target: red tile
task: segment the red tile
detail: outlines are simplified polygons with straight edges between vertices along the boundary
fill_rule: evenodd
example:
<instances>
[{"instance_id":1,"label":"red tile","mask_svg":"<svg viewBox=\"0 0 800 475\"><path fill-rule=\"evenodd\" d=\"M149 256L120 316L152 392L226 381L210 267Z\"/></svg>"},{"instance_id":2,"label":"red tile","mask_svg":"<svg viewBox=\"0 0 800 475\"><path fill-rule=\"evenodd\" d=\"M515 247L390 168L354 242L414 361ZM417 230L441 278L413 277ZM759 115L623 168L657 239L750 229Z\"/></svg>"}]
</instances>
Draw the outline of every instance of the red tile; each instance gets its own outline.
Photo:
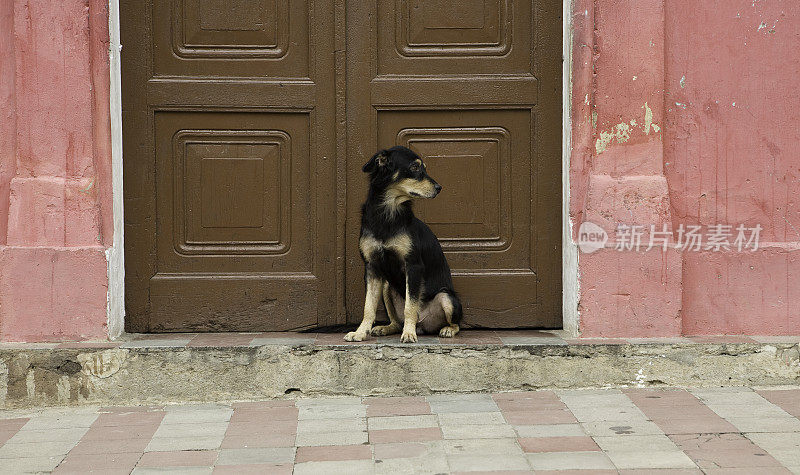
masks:
<instances>
[{"instance_id":1,"label":"red tile","mask_svg":"<svg viewBox=\"0 0 800 475\"><path fill-rule=\"evenodd\" d=\"M145 449L150 441L148 438L131 438L129 439L93 439L81 440L70 452L70 454L105 454L112 453L116 454L123 453L142 453Z\"/></svg>"},{"instance_id":2,"label":"red tile","mask_svg":"<svg viewBox=\"0 0 800 475\"><path fill-rule=\"evenodd\" d=\"M157 423L152 425L109 426L93 427L85 434L81 440L85 441L92 440L118 440L151 439L158 427Z\"/></svg>"},{"instance_id":3,"label":"red tile","mask_svg":"<svg viewBox=\"0 0 800 475\"><path fill-rule=\"evenodd\" d=\"M409 442L418 442L442 439L442 433L440 428L436 427L430 428L396 429L375 430L369 431L369 440L371 444L384 443Z\"/></svg>"},{"instance_id":4,"label":"red tile","mask_svg":"<svg viewBox=\"0 0 800 475\"><path fill-rule=\"evenodd\" d=\"M599 447L591 437L586 436L584 437L552 437L530 438L519 438L518 441L523 450L528 453L559 452L601 451Z\"/></svg>"},{"instance_id":5,"label":"red tile","mask_svg":"<svg viewBox=\"0 0 800 475\"><path fill-rule=\"evenodd\" d=\"M311 339L315 339L315 334L311 333L287 332L261 332L254 335L252 335L256 338L290 338ZM342 338L344 335L342 333Z\"/></svg>"},{"instance_id":6,"label":"red tile","mask_svg":"<svg viewBox=\"0 0 800 475\"><path fill-rule=\"evenodd\" d=\"M567 407L560 401L544 401L516 400L508 401L495 401L502 412L519 412L542 411L567 410Z\"/></svg>"},{"instance_id":7,"label":"red tile","mask_svg":"<svg viewBox=\"0 0 800 475\"><path fill-rule=\"evenodd\" d=\"M778 406L782 409L796 418L800 418L800 389L793 389L789 390L765 390L757 391L760 395L772 403Z\"/></svg>"},{"instance_id":8,"label":"red tile","mask_svg":"<svg viewBox=\"0 0 800 475\"><path fill-rule=\"evenodd\" d=\"M713 433L725 433L738 432L734 426L712 411L693 395L683 390L656 390L633 389L624 391L637 407L667 435L678 434Z\"/></svg>"},{"instance_id":9,"label":"red tile","mask_svg":"<svg viewBox=\"0 0 800 475\"><path fill-rule=\"evenodd\" d=\"M276 421L272 423L268 423L257 421L256 422L246 423L239 422L229 424L226 433L226 437L262 437L272 435L294 435L297 431L297 423L293 421Z\"/></svg>"},{"instance_id":10,"label":"red tile","mask_svg":"<svg viewBox=\"0 0 800 475\"><path fill-rule=\"evenodd\" d=\"M12 419L0 419L0 431L12 431L16 432L20 429L28 422L29 418L16 418Z\"/></svg>"},{"instance_id":11,"label":"red tile","mask_svg":"<svg viewBox=\"0 0 800 475\"><path fill-rule=\"evenodd\" d=\"M707 419L719 420L719 416L706 406L702 405L696 405L674 406L670 405L644 406L639 405L639 407L646 415L650 419L655 420L666 419L670 420L691 419Z\"/></svg>"},{"instance_id":12,"label":"red tile","mask_svg":"<svg viewBox=\"0 0 800 475\"><path fill-rule=\"evenodd\" d=\"M266 474L273 475L291 475L293 472L293 465L289 464L246 464L242 465L236 465L216 466L213 470L213 475L262 475Z\"/></svg>"},{"instance_id":13,"label":"red tile","mask_svg":"<svg viewBox=\"0 0 800 475\"><path fill-rule=\"evenodd\" d=\"M348 445L346 446L316 446L298 447L295 459L295 463L310 462L329 461L363 460L372 458L371 449L369 445Z\"/></svg>"},{"instance_id":14,"label":"red tile","mask_svg":"<svg viewBox=\"0 0 800 475\"><path fill-rule=\"evenodd\" d=\"M737 450L748 451L758 449L758 447L749 439L738 433L706 434L697 433L693 434L680 434L670 435L669 438L682 450L720 451L731 450Z\"/></svg>"},{"instance_id":15,"label":"red tile","mask_svg":"<svg viewBox=\"0 0 800 475\"><path fill-rule=\"evenodd\" d=\"M515 402L524 401L529 401L533 403L544 402L561 402L557 395L552 391L545 390L541 391L520 391L496 393L491 396L496 402L505 401L511 401Z\"/></svg>"},{"instance_id":16,"label":"red tile","mask_svg":"<svg viewBox=\"0 0 800 475\"><path fill-rule=\"evenodd\" d=\"M684 390L654 389L624 389L623 392L640 408L656 406L670 407L681 406L704 406L700 400L690 393Z\"/></svg>"},{"instance_id":17,"label":"red tile","mask_svg":"<svg viewBox=\"0 0 800 475\"><path fill-rule=\"evenodd\" d=\"M679 434L704 433L734 433L739 432L733 425L721 418L715 418L681 419L654 419L653 421L666 435Z\"/></svg>"},{"instance_id":18,"label":"red tile","mask_svg":"<svg viewBox=\"0 0 800 475\"><path fill-rule=\"evenodd\" d=\"M209 467L214 465L218 455L218 451L179 451L157 452L148 452L143 454L137 465L139 467Z\"/></svg>"},{"instance_id":19,"label":"red tile","mask_svg":"<svg viewBox=\"0 0 800 475\"><path fill-rule=\"evenodd\" d=\"M238 333L210 333L208 334L202 334L195 337L186 345L189 347L232 347L247 346L251 343L255 336L255 334Z\"/></svg>"},{"instance_id":20,"label":"red tile","mask_svg":"<svg viewBox=\"0 0 800 475\"><path fill-rule=\"evenodd\" d=\"M702 475L703 471L696 469L628 469L617 472L621 475L696 475ZM764 475L766 474L760 473L760 475Z\"/></svg>"},{"instance_id":21,"label":"red tile","mask_svg":"<svg viewBox=\"0 0 800 475\"><path fill-rule=\"evenodd\" d=\"M91 427L116 426L145 425L159 425L165 414L162 410L156 412L141 412L119 413L112 413L100 414Z\"/></svg>"},{"instance_id":22,"label":"red tile","mask_svg":"<svg viewBox=\"0 0 800 475\"><path fill-rule=\"evenodd\" d=\"M0 447L4 444L15 435L18 431L4 431L0 430Z\"/></svg>"},{"instance_id":23,"label":"red tile","mask_svg":"<svg viewBox=\"0 0 800 475\"><path fill-rule=\"evenodd\" d=\"M552 410L518 411L511 411L503 412L503 416L509 424L516 425L534 425L553 424L576 423L577 421L572 413L567 410L554 409Z\"/></svg>"},{"instance_id":24,"label":"red tile","mask_svg":"<svg viewBox=\"0 0 800 475\"><path fill-rule=\"evenodd\" d=\"M541 474L548 475L616 475L620 473L615 470L609 470L598 469L594 470L559 470L555 471L543 470L535 470L537 475ZM660 471L654 470L646 473L653 474L660 474Z\"/></svg>"},{"instance_id":25,"label":"red tile","mask_svg":"<svg viewBox=\"0 0 800 475\"><path fill-rule=\"evenodd\" d=\"M235 409L230 420L231 423L245 423L259 421L263 421L266 423L271 423L274 421L297 421L299 410L294 407L271 407L260 409Z\"/></svg>"},{"instance_id":26,"label":"red tile","mask_svg":"<svg viewBox=\"0 0 800 475\"><path fill-rule=\"evenodd\" d=\"M78 472L85 473L103 471L104 473L110 470L117 470L121 471L126 470L128 474L132 471L142 454L140 453L122 453L120 454L94 454L90 455L84 454L68 455L65 459L56 469L53 473L61 473Z\"/></svg>"},{"instance_id":27,"label":"red tile","mask_svg":"<svg viewBox=\"0 0 800 475\"><path fill-rule=\"evenodd\" d=\"M458 472L450 472L454 475L529 475L533 472L529 471L509 470L499 470L497 471L480 471ZM587 475L582 471L580 472L584 475ZM559 471L559 474L564 473ZM536 473L540 473L538 470ZM617 472L613 472L614 474Z\"/></svg>"}]
</instances>

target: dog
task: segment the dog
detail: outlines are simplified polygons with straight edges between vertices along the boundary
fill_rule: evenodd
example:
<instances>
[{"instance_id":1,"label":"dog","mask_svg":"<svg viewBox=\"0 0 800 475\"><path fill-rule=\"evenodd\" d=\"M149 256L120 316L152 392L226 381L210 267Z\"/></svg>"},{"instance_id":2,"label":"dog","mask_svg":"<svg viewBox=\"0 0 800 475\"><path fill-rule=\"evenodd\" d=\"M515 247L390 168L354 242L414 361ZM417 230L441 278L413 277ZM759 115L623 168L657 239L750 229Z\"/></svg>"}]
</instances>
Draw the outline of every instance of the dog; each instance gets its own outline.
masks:
<instances>
[{"instance_id":1,"label":"dog","mask_svg":"<svg viewBox=\"0 0 800 475\"><path fill-rule=\"evenodd\" d=\"M401 341L407 343L418 342L417 333L438 333L440 337L453 337L459 332L462 315L462 306L453 286L450 268L437 238L430 228L415 216L412 210L412 199L434 199L443 187L427 174L426 166L418 155L406 147L396 146L377 152L361 169L369 175L368 197L362 207L361 229L359 243L360 253L365 265L366 296L363 319L358 328L344 336L345 341L363 341L368 335L379 336L401 333ZM389 325L373 327L377 309L382 299L390 320Z\"/></svg>"}]
</instances>

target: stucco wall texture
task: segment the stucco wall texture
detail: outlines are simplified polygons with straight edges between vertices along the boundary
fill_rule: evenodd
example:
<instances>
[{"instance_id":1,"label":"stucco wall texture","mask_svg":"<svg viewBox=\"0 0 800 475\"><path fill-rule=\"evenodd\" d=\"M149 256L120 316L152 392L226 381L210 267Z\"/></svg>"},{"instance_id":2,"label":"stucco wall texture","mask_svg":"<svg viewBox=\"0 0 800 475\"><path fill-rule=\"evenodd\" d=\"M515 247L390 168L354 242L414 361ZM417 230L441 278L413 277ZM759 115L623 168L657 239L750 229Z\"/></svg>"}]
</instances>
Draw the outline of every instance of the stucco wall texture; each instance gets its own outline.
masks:
<instances>
[{"instance_id":1,"label":"stucco wall texture","mask_svg":"<svg viewBox=\"0 0 800 475\"><path fill-rule=\"evenodd\" d=\"M707 334L800 334L800 172L800 79L800 6L793 0L572 0L572 146L570 162L570 214L575 241L580 223L591 220L611 233L606 249L579 255L580 327L583 336L659 336ZM103 338L107 335L107 250L112 243L111 145L109 119L108 4L100 0L4 0L0 2L0 341L33 341ZM722 224L763 226L759 251L616 251L614 231L619 223L649 227Z\"/></svg>"},{"instance_id":2,"label":"stucco wall texture","mask_svg":"<svg viewBox=\"0 0 800 475\"><path fill-rule=\"evenodd\" d=\"M573 154L571 160L571 216L576 228L586 220L602 225L611 235L605 250L579 256L581 329L584 336L734 334L800 334L800 182L799 136L800 98L796 73L800 68L800 5L791 0L667 0L663 1L589 0L574 3L573 84ZM680 226L720 224L763 228L758 251L621 252L613 250L616 226L620 223L643 226L668 224L676 231Z\"/></svg>"},{"instance_id":3,"label":"stucco wall texture","mask_svg":"<svg viewBox=\"0 0 800 475\"><path fill-rule=\"evenodd\" d=\"M0 203L0 340L21 341L102 338L107 335L106 300L108 281L105 251L112 239L111 220L108 33L108 5L100 1L3 0L0 4Z\"/></svg>"}]
</instances>

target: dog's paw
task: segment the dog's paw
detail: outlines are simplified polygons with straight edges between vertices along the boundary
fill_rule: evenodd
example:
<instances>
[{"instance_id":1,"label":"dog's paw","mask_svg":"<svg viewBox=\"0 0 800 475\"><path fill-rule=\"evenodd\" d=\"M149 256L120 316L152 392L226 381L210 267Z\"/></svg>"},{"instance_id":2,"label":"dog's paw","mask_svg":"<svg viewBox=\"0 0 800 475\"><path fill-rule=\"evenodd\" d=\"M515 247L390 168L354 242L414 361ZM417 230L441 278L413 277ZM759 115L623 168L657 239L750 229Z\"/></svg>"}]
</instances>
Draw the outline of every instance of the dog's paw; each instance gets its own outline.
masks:
<instances>
[{"instance_id":1,"label":"dog's paw","mask_svg":"<svg viewBox=\"0 0 800 475\"><path fill-rule=\"evenodd\" d=\"M410 331L404 330L401 336L401 342L406 343L415 343L419 340L415 331Z\"/></svg>"},{"instance_id":2,"label":"dog's paw","mask_svg":"<svg viewBox=\"0 0 800 475\"><path fill-rule=\"evenodd\" d=\"M358 342L363 341L366 337L366 335L355 331L347 333L344 337L344 340L350 342Z\"/></svg>"},{"instance_id":3,"label":"dog's paw","mask_svg":"<svg viewBox=\"0 0 800 475\"><path fill-rule=\"evenodd\" d=\"M374 336L384 336L394 334L399 332L399 327L392 325L386 325L382 326L377 326L372 329L371 334Z\"/></svg>"},{"instance_id":4,"label":"dog's paw","mask_svg":"<svg viewBox=\"0 0 800 475\"><path fill-rule=\"evenodd\" d=\"M459 329L457 325L449 325L442 328L439 333L439 336L445 338L452 338L458 333Z\"/></svg>"}]
</instances>

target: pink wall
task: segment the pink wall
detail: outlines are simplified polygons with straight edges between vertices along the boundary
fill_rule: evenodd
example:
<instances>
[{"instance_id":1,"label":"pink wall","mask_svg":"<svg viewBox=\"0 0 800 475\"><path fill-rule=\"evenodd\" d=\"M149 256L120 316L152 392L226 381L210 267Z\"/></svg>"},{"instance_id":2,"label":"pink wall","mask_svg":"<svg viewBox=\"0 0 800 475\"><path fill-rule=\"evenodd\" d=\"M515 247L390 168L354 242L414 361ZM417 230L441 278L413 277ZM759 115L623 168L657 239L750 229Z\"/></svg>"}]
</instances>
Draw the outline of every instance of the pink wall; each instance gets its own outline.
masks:
<instances>
[{"instance_id":1,"label":"pink wall","mask_svg":"<svg viewBox=\"0 0 800 475\"><path fill-rule=\"evenodd\" d=\"M800 28L796 2L737 0L668 0L645 2L629 0L577 0L574 5L573 158L571 168L571 215L576 229L585 220L599 224L611 234L606 249L579 256L581 329L584 336L656 336L737 333L762 334L800 334L800 282L800 199L799 110L800 55L795 54ZM760 250L753 252L620 252L612 249L618 223L662 226L729 224L763 227ZM644 103L653 111L650 118L641 113ZM657 127L643 127L643 119Z\"/></svg>"},{"instance_id":2,"label":"pink wall","mask_svg":"<svg viewBox=\"0 0 800 475\"><path fill-rule=\"evenodd\" d=\"M607 248L579 256L580 326L583 336L662 336L723 333L800 334L800 220L800 127L799 56L796 52L800 22L794 0L574 0L572 139L570 214L576 229L585 219L601 225L611 233ZM106 337L107 266L104 253L112 243L108 47L108 4L101 0L11 0L0 2L0 340L56 340ZM612 249L617 224L739 224L763 226L762 247L758 252L620 252Z\"/></svg>"},{"instance_id":3,"label":"pink wall","mask_svg":"<svg viewBox=\"0 0 800 475\"><path fill-rule=\"evenodd\" d=\"M78 1L16 0L3 2L0 13L0 99L5 117L0 132L0 215L2 239L0 249L0 340L53 340L105 337L107 275L104 251L111 241L110 146L108 100L108 7L101 1Z\"/></svg>"},{"instance_id":4,"label":"pink wall","mask_svg":"<svg viewBox=\"0 0 800 475\"><path fill-rule=\"evenodd\" d=\"M800 19L796 0L745 1L741 0L668 0L666 20L668 52L666 65L667 115L665 142L667 156L665 165L675 223L711 224L725 223L763 226L763 249L755 253L693 253L685 258L683 273L683 331L689 333L800 334L800 145L800 55L797 50L800 40Z\"/></svg>"}]
</instances>

